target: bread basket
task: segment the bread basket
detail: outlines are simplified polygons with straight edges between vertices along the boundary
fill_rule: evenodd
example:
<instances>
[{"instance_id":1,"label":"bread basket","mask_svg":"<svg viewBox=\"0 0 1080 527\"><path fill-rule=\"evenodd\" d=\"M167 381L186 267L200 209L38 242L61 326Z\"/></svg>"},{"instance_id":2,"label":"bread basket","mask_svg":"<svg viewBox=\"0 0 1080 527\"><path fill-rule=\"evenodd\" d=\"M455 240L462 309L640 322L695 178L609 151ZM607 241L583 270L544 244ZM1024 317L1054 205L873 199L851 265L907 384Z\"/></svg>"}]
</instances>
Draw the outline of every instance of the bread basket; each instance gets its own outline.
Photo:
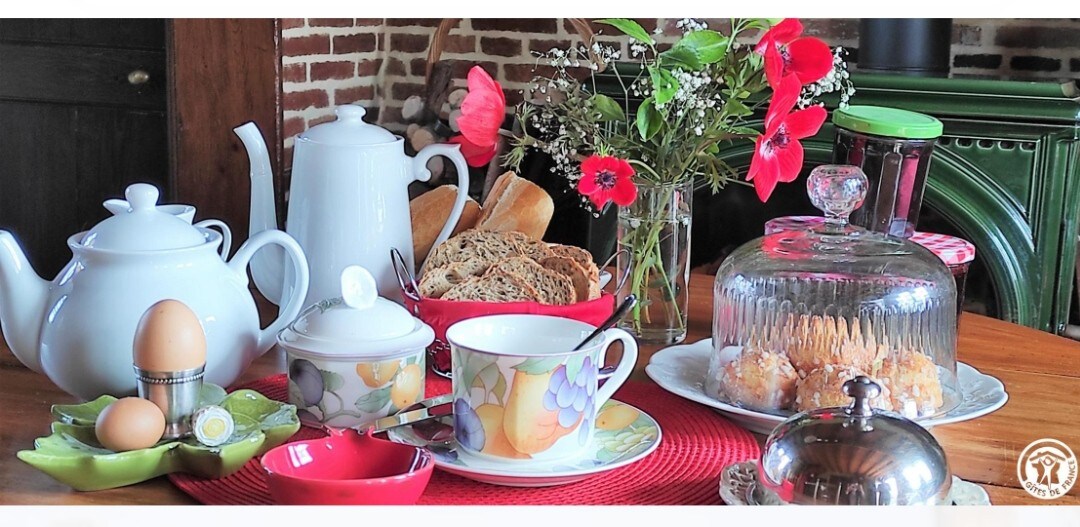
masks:
<instances>
[{"instance_id":1,"label":"bread basket","mask_svg":"<svg viewBox=\"0 0 1080 527\"><path fill-rule=\"evenodd\" d=\"M549 305L536 302L491 302L446 300L422 297L414 276L410 273L401 256L395 249L391 254L406 308L415 316L432 328L435 333L435 339L428 347L428 361L433 372L448 379L451 375L450 347L446 340L446 331L452 325L461 321L481 316L503 314L539 314L567 318L598 326L615 311L615 295L604 291L597 299L566 305ZM616 292L626 281L624 275L616 285Z\"/></svg>"}]
</instances>

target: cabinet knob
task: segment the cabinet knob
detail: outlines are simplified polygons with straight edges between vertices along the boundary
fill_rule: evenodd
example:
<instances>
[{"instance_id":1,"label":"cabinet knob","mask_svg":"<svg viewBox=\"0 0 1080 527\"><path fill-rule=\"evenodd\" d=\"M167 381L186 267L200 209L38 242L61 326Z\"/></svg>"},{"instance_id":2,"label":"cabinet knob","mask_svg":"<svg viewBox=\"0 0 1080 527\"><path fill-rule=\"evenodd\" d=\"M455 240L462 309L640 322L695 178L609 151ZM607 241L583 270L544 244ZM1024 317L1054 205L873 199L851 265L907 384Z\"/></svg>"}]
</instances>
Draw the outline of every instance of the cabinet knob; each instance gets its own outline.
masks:
<instances>
[{"instance_id":1,"label":"cabinet knob","mask_svg":"<svg viewBox=\"0 0 1080 527\"><path fill-rule=\"evenodd\" d=\"M146 71L141 69L137 69L132 71L127 75L127 79L130 84L135 85L139 85L147 83L150 79L150 74Z\"/></svg>"}]
</instances>

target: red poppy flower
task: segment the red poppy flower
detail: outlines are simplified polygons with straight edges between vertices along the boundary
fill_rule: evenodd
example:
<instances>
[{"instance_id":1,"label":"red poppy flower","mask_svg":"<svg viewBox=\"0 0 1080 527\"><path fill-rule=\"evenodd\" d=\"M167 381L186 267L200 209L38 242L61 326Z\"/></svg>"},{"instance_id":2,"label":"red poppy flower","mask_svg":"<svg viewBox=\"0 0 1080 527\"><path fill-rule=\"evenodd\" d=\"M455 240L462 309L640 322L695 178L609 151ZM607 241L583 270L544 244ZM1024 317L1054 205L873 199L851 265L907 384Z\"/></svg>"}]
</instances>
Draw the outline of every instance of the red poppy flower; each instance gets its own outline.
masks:
<instances>
[{"instance_id":1,"label":"red poppy flower","mask_svg":"<svg viewBox=\"0 0 1080 527\"><path fill-rule=\"evenodd\" d=\"M471 142L463 135L459 134L449 138L448 142L461 145L460 150L468 165L472 167L482 167L488 164L496 154L498 142L486 147L476 145Z\"/></svg>"},{"instance_id":2,"label":"red poppy flower","mask_svg":"<svg viewBox=\"0 0 1080 527\"><path fill-rule=\"evenodd\" d=\"M797 100L801 87L797 77L790 75L784 77L774 93L764 121L765 132L757 137L755 150L746 179L753 182L759 198L763 202L767 201L778 182L791 182L796 179L802 167L804 155L803 148L799 140L816 134L824 122L827 112L822 106L815 106L792 112Z\"/></svg>"},{"instance_id":3,"label":"red poppy flower","mask_svg":"<svg viewBox=\"0 0 1080 527\"><path fill-rule=\"evenodd\" d=\"M497 143L499 132L505 119L506 107L505 95L500 85L480 66L474 66L469 72L467 78L468 93L462 103L457 123L459 131L469 142L478 147L491 147Z\"/></svg>"},{"instance_id":4,"label":"red poppy flower","mask_svg":"<svg viewBox=\"0 0 1080 527\"><path fill-rule=\"evenodd\" d=\"M767 31L760 41L756 49L758 53L764 54L766 77L770 86L775 90L779 85L782 78L790 74L795 74L803 85L813 83L823 78L833 68L833 57L829 46L819 39L811 37L801 37L803 27L799 19L789 18L782 21Z\"/></svg>"},{"instance_id":5,"label":"red poppy flower","mask_svg":"<svg viewBox=\"0 0 1080 527\"><path fill-rule=\"evenodd\" d=\"M632 176L636 173L627 161L611 156L592 155L582 162L581 167L583 175L578 183L577 189L580 194L589 198L598 209L602 209L609 201L613 201L620 206L629 206L637 197L637 188L632 181Z\"/></svg>"}]
</instances>

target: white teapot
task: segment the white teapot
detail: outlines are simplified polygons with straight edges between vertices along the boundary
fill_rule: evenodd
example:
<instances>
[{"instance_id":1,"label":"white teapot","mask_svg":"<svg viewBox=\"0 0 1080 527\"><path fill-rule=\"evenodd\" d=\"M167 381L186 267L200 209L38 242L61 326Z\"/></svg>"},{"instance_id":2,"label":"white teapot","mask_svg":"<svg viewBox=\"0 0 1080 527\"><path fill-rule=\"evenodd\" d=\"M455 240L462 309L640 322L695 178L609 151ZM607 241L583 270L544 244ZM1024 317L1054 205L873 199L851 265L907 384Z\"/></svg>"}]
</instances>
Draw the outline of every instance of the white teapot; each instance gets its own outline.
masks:
<instances>
[{"instance_id":1,"label":"white teapot","mask_svg":"<svg viewBox=\"0 0 1080 527\"><path fill-rule=\"evenodd\" d=\"M36 276L11 233L0 230L0 326L13 353L27 367L46 374L59 388L86 401L104 394L119 395L134 394L136 386L132 365L132 346L138 321L147 308L164 298L182 301L196 313L207 336L206 382L227 386L236 380L251 362L275 344L276 335L301 311L309 280L307 264L299 245L287 234L274 230L258 233L241 246L232 260L226 263L218 252L223 234L190 223L190 219L156 204L160 192L150 184L137 184L127 187L126 195L129 207L109 206L114 215L86 232L73 235L67 240L74 256L51 283ZM265 329L260 329L258 311L248 287L247 264L258 249L271 244L280 246L289 257L292 271L287 287L294 292L283 305L280 316Z\"/></svg>"}]
</instances>

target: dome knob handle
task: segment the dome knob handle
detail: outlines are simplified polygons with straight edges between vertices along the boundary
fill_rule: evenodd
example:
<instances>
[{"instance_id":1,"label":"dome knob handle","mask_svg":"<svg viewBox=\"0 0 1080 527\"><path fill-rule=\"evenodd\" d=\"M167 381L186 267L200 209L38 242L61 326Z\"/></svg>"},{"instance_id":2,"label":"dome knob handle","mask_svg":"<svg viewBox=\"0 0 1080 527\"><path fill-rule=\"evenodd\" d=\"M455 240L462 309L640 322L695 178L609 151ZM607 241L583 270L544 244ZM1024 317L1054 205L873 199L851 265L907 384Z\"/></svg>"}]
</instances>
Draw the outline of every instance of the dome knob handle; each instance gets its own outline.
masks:
<instances>
[{"instance_id":1,"label":"dome knob handle","mask_svg":"<svg viewBox=\"0 0 1080 527\"><path fill-rule=\"evenodd\" d=\"M842 387L843 393L848 396L853 398L852 404L848 410L850 415L858 417L871 417L873 412L870 401L880 395L881 389L879 385L867 376L860 375L852 379L845 382Z\"/></svg>"},{"instance_id":2,"label":"dome knob handle","mask_svg":"<svg viewBox=\"0 0 1080 527\"><path fill-rule=\"evenodd\" d=\"M826 224L834 226L843 226L847 224L849 215L863 204L867 194L869 183L867 177L859 167L848 165L824 165L814 168L807 180L807 191L813 205L825 213Z\"/></svg>"}]
</instances>

